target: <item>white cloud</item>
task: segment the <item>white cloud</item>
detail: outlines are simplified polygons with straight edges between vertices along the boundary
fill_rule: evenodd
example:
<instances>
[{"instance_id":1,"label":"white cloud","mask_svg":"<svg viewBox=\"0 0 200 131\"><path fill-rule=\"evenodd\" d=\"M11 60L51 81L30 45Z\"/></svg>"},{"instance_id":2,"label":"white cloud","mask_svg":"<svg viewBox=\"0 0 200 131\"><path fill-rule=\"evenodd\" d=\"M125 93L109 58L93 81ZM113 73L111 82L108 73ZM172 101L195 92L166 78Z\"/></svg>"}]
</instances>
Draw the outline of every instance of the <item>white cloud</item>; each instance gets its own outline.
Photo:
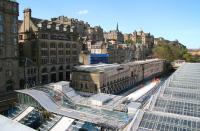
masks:
<instances>
[{"instance_id":1,"label":"white cloud","mask_svg":"<svg viewBox=\"0 0 200 131\"><path fill-rule=\"evenodd\" d=\"M77 13L80 15L85 15L89 13L89 11L87 10L81 10Z\"/></svg>"}]
</instances>

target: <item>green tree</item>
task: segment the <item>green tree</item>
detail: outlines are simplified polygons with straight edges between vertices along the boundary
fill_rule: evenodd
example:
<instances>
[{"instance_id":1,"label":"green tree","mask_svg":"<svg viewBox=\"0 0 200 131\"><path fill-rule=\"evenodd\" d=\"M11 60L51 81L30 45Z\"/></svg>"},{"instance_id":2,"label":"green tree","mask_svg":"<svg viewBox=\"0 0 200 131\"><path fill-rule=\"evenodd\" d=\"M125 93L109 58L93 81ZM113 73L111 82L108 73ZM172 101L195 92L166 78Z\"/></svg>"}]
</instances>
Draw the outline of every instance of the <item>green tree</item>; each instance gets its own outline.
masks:
<instances>
[{"instance_id":1,"label":"green tree","mask_svg":"<svg viewBox=\"0 0 200 131\"><path fill-rule=\"evenodd\" d=\"M183 58L188 62L192 62L193 61L191 55L189 53L185 53L184 55L183 53Z\"/></svg>"},{"instance_id":2,"label":"green tree","mask_svg":"<svg viewBox=\"0 0 200 131\"><path fill-rule=\"evenodd\" d=\"M129 39L125 41L125 44L130 45L134 43L133 40Z\"/></svg>"},{"instance_id":3,"label":"green tree","mask_svg":"<svg viewBox=\"0 0 200 131\"><path fill-rule=\"evenodd\" d=\"M157 58L165 59L171 62L178 59L187 59L182 56L187 53L187 49L182 45L179 43L175 43L171 44L170 42L166 41L160 41L157 46L154 47L153 52L153 56ZM186 58L189 59L189 57Z\"/></svg>"},{"instance_id":4,"label":"green tree","mask_svg":"<svg viewBox=\"0 0 200 131\"><path fill-rule=\"evenodd\" d=\"M173 61L174 59L173 54L172 56L172 51L170 47L166 45L159 45L161 46L156 46L153 50L153 56L157 58L164 59L165 59L169 61Z\"/></svg>"}]
</instances>

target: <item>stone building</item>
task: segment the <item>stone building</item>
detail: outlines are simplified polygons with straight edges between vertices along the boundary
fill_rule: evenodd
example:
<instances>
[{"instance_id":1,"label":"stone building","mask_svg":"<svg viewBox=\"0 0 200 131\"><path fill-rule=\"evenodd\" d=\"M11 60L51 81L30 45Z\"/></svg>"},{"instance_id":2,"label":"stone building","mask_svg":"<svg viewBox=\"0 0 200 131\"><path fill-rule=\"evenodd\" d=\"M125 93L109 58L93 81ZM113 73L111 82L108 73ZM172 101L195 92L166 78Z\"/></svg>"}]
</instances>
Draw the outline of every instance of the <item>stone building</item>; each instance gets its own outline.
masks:
<instances>
[{"instance_id":1,"label":"stone building","mask_svg":"<svg viewBox=\"0 0 200 131\"><path fill-rule=\"evenodd\" d=\"M154 44L154 36L149 33L146 33L142 31L137 31L139 32L135 31L133 33L129 34L125 34L124 37L124 41L131 40L134 42L132 43L138 43L146 45L149 49L152 49Z\"/></svg>"},{"instance_id":2,"label":"stone building","mask_svg":"<svg viewBox=\"0 0 200 131\"><path fill-rule=\"evenodd\" d=\"M124 38L123 34L119 31L118 24L117 25L116 30L113 30L108 32L104 32L104 34L105 42L109 42L113 44L120 44L124 43Z\"/></svg>"},{"instance_id":3,"label":"stone building","mask_svg":"<svg viewBox=\"0 0 200 131\"><path fill-rule=\"evenodd\" d=\"M72 74L72 82L71 84L74 89L78 91L84 92L95 93L101 93L116 94L123 90L127 89L128 88L145 79L156 76L164 72L164 60L156 59L150 59L152 60L141 61L131 62L123 64L101 64L89 65L75 66L73 71Z\"/></svg>"},{"instance_id":4,"label":"stone building","mask_svg":"<svg viewBox=\"0 0 200 131\"><path fill-rule=\"evenodd\" d=\"M80 38L84 41L91 41L95 42L98 41L102 41L104 40L103 35L103 29L99 26L91 27L88 23L81 20L76 19L72 18L69 18L64 16L60 16L57 18L52 18L51 21L57 22L61 24L65 25L65 27L66 27L72 31L77 33Z\"/></svg>"},{"instance_id":5,"label":"stone building","mask_svg":"<svg viewBox=\"0 0 200 131\"><path fill-rule=\"evenodd\" d=\"M18 31L18 3L12 0L1 0L0 3L0 111L4 109L3 107L5 107L16 98L14 96L13 90L19 89L19 80L20 76L18 58L17 33L18 35L17 29Z\"/></svg>"},{"instance_id":6,"label":"stone building","mask_svg":"<svg viewBox=\"0 0 200 131\"><path fill-rule=\"evenodd\" d=\"M86 30L87 41L88 40L90 40L95 42L104 41L103 30L100 26L97 26L93 27L88 27Z\"/></svg>"},{"instance_id":7,"label":"stone building","mask_svg":"<svg viewBox=\"0 0 200 131\"><path fill-rule=\"evenodd\" d=\"M51 21L57 22L61 24L63 24L67 27L74 31L75 32L77 32L78 33L80 37L82 37L86 36L86 29L90 27L90 26L87 22L85 23L84 21L72 18L69 18L64 16L60 16L57 18L52 18Z\"/></svg>"},{"instance_id":8,"label":"stone building","mask_svg":"<svg viewBox=\"0 0 200 131\"><path fill-rule=\"evenodd\" d=\"M135 55L134 59L137 60L142 60L146 59L147 52L147 48L146 45L142 44L140 44L136 43L135 46Z\"/></svg>"},{"instance_id":9,"label":"stone building","mask_svg":"<svg viewBox=\"0 0 200 131\"><path fill-rule=\"evenodd\" d=\"M35 68L29 64L28 66L25 66L28 71L25 71L26 76L30 76L31 79L27 78L29 83L41 84L59 81L64 80L70 80L70 76L71 68L75 65L79 65L80 42L79 44L78 34L73 25L68 25L70 24L65 21L65 17L60 17L51 19L51 21L47 20L38 19L31 16L31 9L24 9L24 19L21 23L19 29L19 33L20 55L21 59L23 59L22 65L26 65L23 63L27 61L33 61L28 63L34 63ZM30 74L26 74L26 72L30 72Z\"/></svg>"},{"instance_id":10,"label":"stone building","mask_svg":"<svg viewBox=\"0 0 200 131\"><path fill-rule=\"evenodd\" d=\"M107 50L107 54L109 54L109 63L124 63L129 62L134 60L134 58L135 54L133 45L129 45L129 46L125 44L108 44L107 48L106 52Z\"/></svg>"},{"instance_id":11,"label":"stone building","mask_svg":"<svg viewBox=\"0 0 200 131\"><path fill-rule=\"evenodd\" d=\"M89 52L92 54L109 54L109 63L121 63L128 62L134 60L134 45L118 44L106 43L102 41L100 41L88 46L89 48Z\"/></svg>"}]
</instances>

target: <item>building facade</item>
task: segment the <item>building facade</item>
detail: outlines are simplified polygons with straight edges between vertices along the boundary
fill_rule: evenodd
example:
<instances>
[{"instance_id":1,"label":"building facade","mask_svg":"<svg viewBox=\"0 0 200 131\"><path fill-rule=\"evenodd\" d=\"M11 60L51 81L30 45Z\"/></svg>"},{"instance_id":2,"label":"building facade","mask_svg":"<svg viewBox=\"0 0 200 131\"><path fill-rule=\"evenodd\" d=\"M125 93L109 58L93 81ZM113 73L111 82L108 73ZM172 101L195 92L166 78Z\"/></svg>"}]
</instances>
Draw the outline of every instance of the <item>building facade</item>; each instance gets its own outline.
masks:
<instances>
[{"instance_id":1,"label":"building facade","mask_svg":"<svg viewBox=\"0 0 200 131\"><path fill-rule=\"evenodd\" d=\"M142 31L137 31L139 32L135 31L133 33L129 34L125 34L124 37L124 41L131 40L132 40L133 43L138 43L146 45L149 49L152 49L154 44L154 36L149 33L146 33Z\"/></svg>"},{"instance_id":2,"label":"building facade","mask_svg":"<svg viewBox=\"0 0 200 131\"><path fill-rule=\"evenodd\" d=\"M25 68L34 74L27 74L24 76L33 76L31 80L27 78L24 79L28 79L29 83L43 84L53 82L65 80L70 80L71 68L75 65L79 65L79 60L80 46L77 31L73 28L75 27L65 23L66 22L64 17L53 18L51 21L38 19L31 16L31 9L24 9L24 20L20 25L19 32L19 36L20 52L21 58L26 60L30 60L35 65L35 69L29 69L34 67L32 66L25 66ZM26 65L23 62L22 65ZM24 80L25 82L28 80Z\"/></svg>"},{"instance_id":3,"label":"building facade","mask_svg":"<svg viewBox=\"0 0 200 131\"><path fill-rule=\"evenodd\" d=\"M52 18L51 21L57 22L63 24L67 27L74 31L75 32L77 32L78 33L80 37L82 37L86 36L86 29L90 27L90 25L88 23L81 20L76 19L72 18L69 18L64 16L60 16L56 18Z\"/></svg>"},{"instance_id":4,"label":"building facade","mask_svg":"<svg viewBox=\"0 0 200 131\"><path fill-rule=\"evenodd\" d=\"M19 71L18 54L17 37L18 31L17 33L18 27L18 3L10 0L1 0L0 3L0 101L0 110L11 101L15 98L13 92L13 90L19 89Z\"/></svg>"},{"instance_id":5,"label":"building facade","mask_svg":"<svg viewBox=\"0 0 200 131\"><path fill-rule=\"evenodd\" d=\"M107 43L103 42L99 42L91 45L90 46L89 52L92 54L107 54L109 55L108 59L108 63L120 63L129 62L133 60L134 60L135 53L134 49L135 51L134 45L120 44L113 44L109 42Z\"/></svg>"},{"instance_id":6,"label":"building facade","mask_svg":"<svg viewBox=\"0 0 200 131\"><path fill-rule=\"evenodd\" d=\"M72 73L72 87L76 90L83 92L96 93L101 93L116 94L130 87L143 80L160 74L163 73L164 69L164 60L154 59L150 59L152 60L141 61L131 62L124 64L106 64L88 65L78 66L74 67L74 69Z\"/></svg>"},{"instance_id":7,"label":"building facade","mask_svg":"<svg viewBox=\"0 0 200 131\"><path fill-rule=\"evenodd\" d=\"M106 42L109 42L113 44L120 44L124 43L124 34L123 36L122 32L119 31L118 24L117 25L116 30L113 30L108 32L104 32L104 37Z\"/></svg>"},{"instance_id":8,"label":"building facade","mask_svg":"<svg viewBox=\"0 0 200 131\"><path fill-rule=\"evenodd\" d=\"M104 40L103 31L103 30L100 26L96 26L94 27L89 27L86 29L86 33L87 39L85 40L90 40L95 42L102 41Z\"/></svg>"},{"instance_id":9,"label":"building facade","mask_svg":"<svg viewBox=\"0 0 200 131\"><path fill-rule=\"evenodd\" d=\"M64 16L60 16L56 18L52 18L51 21L53 21L57 23L63 24L66 28L72 31L77 33L80 38L81 38L83 42L90 41L94 41L94 42L98 41L102 41L104 40L103 35L103 30L100 26L96 26L92 27L88 23L81 20L76 19L72 18L69 18Z\"/></svg>"},{"instance_id":10,"label":"building facade","mask_svg":"<svg viewBox=\"0 0 200 131\"><path fill-rule=\"evenodd\" d=\"M134 48L132 45L120 44L108 44L107 49L108 50L106 50L109 55L109 63L124 63L129 62L134 60L135 53Z\"/></svg>"}]
</instances>

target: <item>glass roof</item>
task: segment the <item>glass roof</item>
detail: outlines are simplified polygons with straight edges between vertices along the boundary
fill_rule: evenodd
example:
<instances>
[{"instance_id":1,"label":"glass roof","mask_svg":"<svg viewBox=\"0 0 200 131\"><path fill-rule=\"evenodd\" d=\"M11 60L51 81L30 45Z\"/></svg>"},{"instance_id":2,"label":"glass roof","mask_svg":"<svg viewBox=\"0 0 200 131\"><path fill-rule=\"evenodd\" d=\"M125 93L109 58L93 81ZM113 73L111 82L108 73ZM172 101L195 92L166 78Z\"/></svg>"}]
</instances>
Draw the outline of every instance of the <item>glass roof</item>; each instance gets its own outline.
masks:
<instances>
[{"instance_id":1,"label":"glass roof","mask_svg":"<svg viewBox=\"0 0 200 131\"><path fill-rule=\"evenodd\" d=\"M138 130L146 129L149 130L157 130L176 131L192 131L190 130L198 131L196 130L200 129L200 121L194 120L190 120L180 117L176 117L161 115L156 114L152 113L145 113L143 116L143 118L139 126Z\"/></svg>"},{"instance_id":2,"label":"glass roof","mask_svg":"<svg viewBox=\"0 0 200 131\"><path fill-rule=\"evenodd\" d=\"M170 76L170 77L160 89L159 93L151 100L151 105L149 109L145 111L143 116L140 121L138 127L138 131L151 130L160 130L179 131L183 131L200 130L200 74L200 63L194 63L196 64L189 63L187 63L182 66L174 73Z\"/></svg>"}]
</instances>

